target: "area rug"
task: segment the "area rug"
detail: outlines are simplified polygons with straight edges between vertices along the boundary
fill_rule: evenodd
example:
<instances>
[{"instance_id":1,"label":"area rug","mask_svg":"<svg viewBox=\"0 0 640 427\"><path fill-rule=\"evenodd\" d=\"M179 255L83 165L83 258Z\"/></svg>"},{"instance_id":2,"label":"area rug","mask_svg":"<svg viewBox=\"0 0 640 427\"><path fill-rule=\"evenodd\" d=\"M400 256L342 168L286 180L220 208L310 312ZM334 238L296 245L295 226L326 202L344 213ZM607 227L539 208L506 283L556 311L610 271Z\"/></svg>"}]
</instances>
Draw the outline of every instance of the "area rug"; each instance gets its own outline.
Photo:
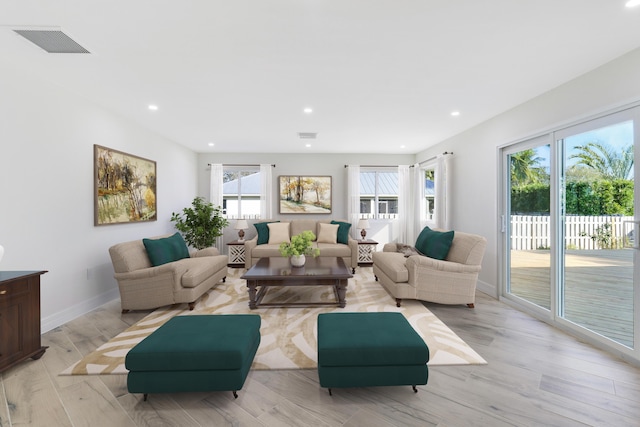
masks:
<instances>
[{"instance_id":1,"label":"area rug","mask_svg":"<svg viewBox=\"0 0 640 427\"><path fill-rule=\"evenodd\" d=\"M261 315L261 342L252 367L257 370L288 369L311 369L317 367L316 321L319 313L336 312L401 312L429 346L430 354L429 366L448 365L487 364L485 360L480 356L432 313L419 301L403 300L401 308L395 307L395 301L374 278L370 268L359 268L353 279L349 280L346 297L347 307L263 308L249 310L246 283L241 277L243 269L230 269L226 282L220 284L199 299L194 310L189 312L186 303L158 309L141 320L62 372L61 375L122 374L128 373L124 365L124 358L130 349L172 317L179 315L225 314L251 313ZM262 302L287 301L332 301L336 298L331 287L302 287L276 287L269 289ZM462 305L461 310L468 309Z\"/></svg>"}]
</instances>

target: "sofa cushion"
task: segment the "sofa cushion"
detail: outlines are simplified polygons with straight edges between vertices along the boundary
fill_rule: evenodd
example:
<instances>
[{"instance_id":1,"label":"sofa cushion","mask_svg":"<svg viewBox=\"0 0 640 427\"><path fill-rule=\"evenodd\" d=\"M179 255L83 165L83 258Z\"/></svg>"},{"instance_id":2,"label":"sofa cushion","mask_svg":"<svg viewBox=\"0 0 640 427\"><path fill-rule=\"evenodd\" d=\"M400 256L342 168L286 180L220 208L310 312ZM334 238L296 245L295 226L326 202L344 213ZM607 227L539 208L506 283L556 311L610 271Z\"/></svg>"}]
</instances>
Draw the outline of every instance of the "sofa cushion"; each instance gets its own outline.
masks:
<instances>
[{"instance_id":1,"label":"sofa cushion","mask_svg":"<svg viewBox=\"0 0 640 427\"><path fill-rule=\"evenodd\" d=\"M349 234L351 224L346 222L336 221L332 220L330 224L338 224L339 226L337 236L337 242L340 243L344 244L348 244Z\"/></svg>"},{"instance_id":2,"label":"sofa cushion","mask_svg":"<svg viewBox=\"0 0 640 427\"><path fill-rule=\"evenodd\" d=\"M157 266L189 257L189 252L186 243L180 234L177 231L175 234L167 238L153 239L143 239L143 242L152 265Z\"/></svg>"},{"instance_id":3,"label":"sofa cushion","mask_svg":"<svg viewBox=\"0 0 640 427\"><path fill-rule=\"evenodd\" d=\"M316 246L320 251L320 256L325 257L351 257L351 250L348 245L338 244L322 243L318 242Z\"/></svg>"},{"instance_id":4,"label":"sofa cushion","mask_svg":"<svg viewBox=\"0 0 640 427\"><path fill-rule=\"evenodd\" d=\"M290 235L289 233L290 223L268 223L269 235L268 244L279 244L285 242L290 242Z\"/></svg>"},{"instance_id":5,"label":"sofa cushion","mask_svg":"<svg viewBox=\"0 0 640 427\"><path fill-rule=\"evenodd\" d=\"M338 224L334 224L318 223L318 232L317 243L326 243L337 244L337 237L339 226Z\"/></svg>"},{"instance_id":6,"label":"sofa cushion","mask_svg":"<svg viewBox=\"0 0 640 427\"><path fill-rule=\"evenodd\" d=\"M274 245L266 244L262 244L264 245L259 245L253 248L252 253L252 257L255 259L259 258L278 257L282 256L279 251L279 244L272 244Z\"/></svg>"},{"instance_id":7,"label":"sofa cushion","mask_svg":"<svg viewBox=\"0 0 640 427\"><path fill-rule=\"evenodd\" d=\"M405 264L407 260L402 253L394 252L374 252L372 255L374 265L385 273L392 281L397 283L408 282L409 278L409 274Z\"/></svg>"},{"instance_id":8,"label":"sofa cushion","mask_svg":"<svg viewBox=\"0 0 640 427\"><path fill-rule=\"evenodd\" d=\"M255 223L254 226L256 228L257 234L257 245L267 244L269 240L269 233L268 224L272 222L263 222L261 223ZM271 221L274 222L280 222L278 221Z\"/></svg>"},{"instance_id":9,"label":"sofa cushion","mask_svg":"<svg viewBox=\"0 0 640 427\"><path fill-rule=\"evenodd\" d=\"M214 257L205 257L185 259L178 261L182 266L186 267L186 270L182 276L180 282L183 287L188 288L192 288L196 287L209 278L213 276L225 266L228 261L228 258L223 256L216 256Z\"/></svg>"},{"instance_id":10,"label":"sofa cushion","mask_svg":"<svg viewBox=\"0 0 640 427\"><path fill-rule=\"evenodd\" d=\"M304 231L309 230L313 232L316 237L318 233L317 226L318 221L309 219L297 219L291 221L291 228L290 232L292 236L302 233Z\"/></svg>"},{"instance_id":11,"label":"sofa cushion","mask_svg":"<svg viewBox=\"0 0 640 427\"><path fill-rule=\"evenodd\" d=\"M425 227L417 238L415 246L417 250L428 257L440 260L446 259L450 249L454 236L454 230L443 232L432 230L428 227Z\"/></svg>"}]
</instances>

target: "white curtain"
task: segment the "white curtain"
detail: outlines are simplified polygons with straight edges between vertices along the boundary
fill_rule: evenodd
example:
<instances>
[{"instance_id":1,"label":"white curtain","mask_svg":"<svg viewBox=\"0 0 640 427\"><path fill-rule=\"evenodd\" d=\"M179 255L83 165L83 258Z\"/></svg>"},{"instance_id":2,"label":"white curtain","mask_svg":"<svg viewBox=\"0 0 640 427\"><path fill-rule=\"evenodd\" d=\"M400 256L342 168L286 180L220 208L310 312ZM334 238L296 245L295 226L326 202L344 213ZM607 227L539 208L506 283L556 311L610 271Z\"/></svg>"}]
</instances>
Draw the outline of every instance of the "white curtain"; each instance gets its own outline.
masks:
<instances>
[{"instance_id":1,"label":"white curtain","mask_svg":"<svg viewBox=\"0 0 640 427\"><path fill-rule=\"evenodd\" d=\"M425 181L425 176L424 171L416 162L411 170L411 181L412 185L411 189L412 201L411 207L412 217L407 219L407 234L408 242L414 242L425 225L427 207L424 193Z\"/></svg>"},{"instance_id":2,"label":"white curtain","mask_svg":"<svg viewBox=\"0 0 640 427\"><path fill-rule=\"evenodd\" d=\"M450 164L452 156L451 154L445 154L438 156L435 171L435 227L447 230L451 229L450 218L450 198L446 196L450 190L451 192Z\"/></svg>"},{"instance_id":3,"label":"white curtain","mask_svg":"<svg viewBox=\"0 0 640 427\"><path fill-rule=\"evenodd\" d=\"M348 202L347 209L348 221L352 224L351 229L351 233L354 238L356 238L356 229L360 212L359 210L360 206L360 169L359 165L347 165L347 198Z\"/></svg>"},{"instance_id":4,"label":"white curtain","mask_svg":"<svg viewBox=\"0 0 640 427\"><path fill-rule=\"evenodd\" d=\"M272 171L272 164L261 164L260 167L261 187L260 200L260 219L271 219L273 211L273 194Z\"/></svg>"},{"instance_id":5,"label":"white curtain","mask_svg":"<svg viewBox=\"0 0 640 427\"><path fill-rule=\"evenodd\" d=\"M223 203L223 164L211 164L210 187L210 201L214 206L218 206L222 207ZM215 247L219 250L221 254L224 253L224 247L223 236L221 236L216 239Z\"/></svg>"},{"instance_id":6,"label":"white curtain","mask_svg":"<svg viewBox=\"0 0 640 427\"><path fill-rule=\"evenodd\" d=\"M413 218L411 183L411 177L410 166L406 165L398 165L398 242L408 244L412 243L413 228L412 224Z\"/></svg>"}]
</instances>

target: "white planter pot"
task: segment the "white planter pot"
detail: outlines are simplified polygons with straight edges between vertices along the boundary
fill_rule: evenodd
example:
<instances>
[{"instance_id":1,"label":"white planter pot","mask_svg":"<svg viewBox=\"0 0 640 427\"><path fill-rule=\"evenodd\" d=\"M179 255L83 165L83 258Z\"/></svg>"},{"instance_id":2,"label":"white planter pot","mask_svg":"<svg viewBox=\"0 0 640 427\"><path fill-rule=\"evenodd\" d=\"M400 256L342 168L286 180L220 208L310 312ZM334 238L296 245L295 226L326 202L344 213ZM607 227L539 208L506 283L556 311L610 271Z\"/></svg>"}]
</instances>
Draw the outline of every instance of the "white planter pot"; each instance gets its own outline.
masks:
<instances>
[{"instance_id":1,"label":"white planter pot","mask_svg":"<svg viewBox=\"0 0 640 427\"><path fill-rule=\"evenodd\" d=\"M306 259L304 254L302 255L292 255L290 259L291 265L294 267L301 267L305 265L305 263Z\"/></svg>"}]
</instances>

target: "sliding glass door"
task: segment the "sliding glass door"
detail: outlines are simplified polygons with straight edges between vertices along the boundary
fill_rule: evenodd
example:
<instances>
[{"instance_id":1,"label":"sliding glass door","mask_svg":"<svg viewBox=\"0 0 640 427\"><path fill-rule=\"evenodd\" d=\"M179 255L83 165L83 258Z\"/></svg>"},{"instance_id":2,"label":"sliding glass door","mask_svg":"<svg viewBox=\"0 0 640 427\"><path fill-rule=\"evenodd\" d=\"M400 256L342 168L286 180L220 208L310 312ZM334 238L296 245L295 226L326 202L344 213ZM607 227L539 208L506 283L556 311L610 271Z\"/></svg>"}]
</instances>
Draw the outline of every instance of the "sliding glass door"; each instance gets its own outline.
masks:
<instances>
[{"instance_id":1,"label":"sliding glass door","mask_svg":"<svg viewBox=\"0 0 640 427\"><path fill-rule=\"evenodd\" d=\"M544 318L581 332L596 341L638 356L639 282L638 267L640 226L635 216L638 206L637 190L634 184L639 154L633 147L640 136L640 107L635 107L540 136L502 149L502 198L503 296L527 307Z\"/></svg>"},{"instance_id":2,"label":"sliding glass door","mask_svg":"<svg viewBox=\"0 0 640 427\"><path fill-rule=\"evenodd\" d=\"M503 215L503 224L508 227L508 254L510 266L508 270L507 292L547 310L551 308L551 255L550 210L550 148L548 138L544 137L525 142L513 147L506 153L506 164L508 168L506 175L508 191L508 215Z\"/></svg>"},{"instance_id":3,"label":"sliding glass door","mask_svg":"<svg viewBox=\"0 0 640 427\"><path fill-rule=\"evenodd\" d=\"M562 152L562 188L563 202L562 233L564 244L562 254L561 286L559 290L558 315L562 318L630 348L634 348L634 259L638 251L633 249L635 200L634 175L634 131L633 110L621 113L557 132L555 138Z\"/></svg>"}]
</instances>

